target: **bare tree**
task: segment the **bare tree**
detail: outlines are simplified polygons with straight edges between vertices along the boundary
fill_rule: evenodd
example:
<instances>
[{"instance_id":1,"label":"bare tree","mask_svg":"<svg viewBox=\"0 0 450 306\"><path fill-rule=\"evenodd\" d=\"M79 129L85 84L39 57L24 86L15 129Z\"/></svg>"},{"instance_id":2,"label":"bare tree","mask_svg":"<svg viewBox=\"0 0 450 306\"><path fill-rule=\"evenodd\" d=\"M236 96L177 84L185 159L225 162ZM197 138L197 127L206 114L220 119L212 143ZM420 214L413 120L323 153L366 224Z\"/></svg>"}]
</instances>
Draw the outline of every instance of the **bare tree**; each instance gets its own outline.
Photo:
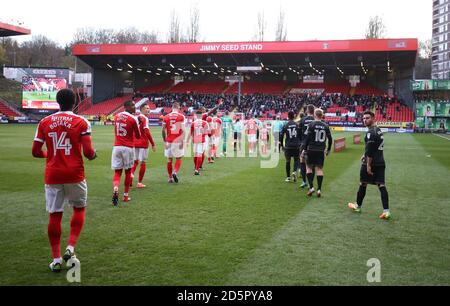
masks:
<instances>
[{"instance_id":1,"label":"bare tree","mask_svg":"<svg viewBox=\"0 0 450 306\"><path fill-rule=\"evenodd\" d=\"M416 79L431 79L431 72L432 62L432 45L431 40L425 40L427 41L423 41L419 42L419 49L417 55L415 69L415 75Z\"/></svg>"},{"instance_id":2,"label":"bare tree","mask_svg":"<svg viewBox=\"0 0 450 306\"><path fill-rule=\"evenodd\" d=\"M254 36L254 40L259 41L264 41L267 24L264 13L264 11L260 11L257 16L257 26L256 33Z\"/></svg>"},{"instance_id":3,"label":"bare tree","mask_svg":"<svg viewBox=\"0 0 450 306\"><path fill-rule=\"evenodd\" d=\"M285 14L284 10L280 7L279 17L278 19L275 36L275 41L286 41L287 39L287 26L285 20Z\"/></svg>"},{"instance_id":4,"label":"bare tree","mask_svg":"<svg viewBox=\"0 0 450 306\"><path fill-rule=\"evenodd\" d=\"M432 55L432 44L431 40L425 40L427 41L423 41L419 42L419 56L422 58L430 58Z\"/></svg>"},{"instance_id":5,"label":"bare tree","mask_svg":"<svg viewBox=\"0 0 450 306\"><path fill-rule=\"evenodd\" d=\"M93 36L94 40L94 43L99 44L109 44L116 43L116 34L114 30L112 29L96 29L98 30L94 30Z\"/></svg>"},{"instance_id":6,"label":"bare tree","mask_svg":"<svg viewBox=\"0 0 450 306\"><path fill-rule=\"evenodd\" d=\"M188 42L194 43L199 41L200 34L199 31L199 26L200 14L197 3L193 6L191 6L190 11L190 17L189 21L187 38Z\"/></svg>"},{"instance_id":7,"label":"bare tree","mask_svg":"<svg viewBox=\"0 0 450 306\"><path fill-rule=\"evenodd\" d=\"M375 39L384 38L386 34L386 28L382 19L380 16L375 16L370 18L367 30L366 31L366 36L365 34L366 39Z\"/></svg>"},{"instance_id":8,"label":"bare tree","mask_svg":"<svg viewBox=\"0 0 450 306\"><path fill-rule=\"evenodd\" d=\"M0 66L2 66L7 63L7 56L5 48L2 48L4 47L0 45ZM0 71L1 74L3 72L1 71Z\"/></svg>"},{"instance_id":9,"label":"bare tree","mask_svg":"<svg viewBox=\"0 0 450 306\"><path fill-rule=\"evenodd\" d=\"M168 40L169 43L179 43L181 40L180 25L180 21L178 16L175 10L172 10L170 18L170 23L169 27Z\"/></svg>"},{"instance_id":10,"label":"bare tree","mask_svg":"<svg viewBox=\"0 0 450 306\"><path fill-rule=\"evenodd\" d=\"M42 35L35 35L30 41L26 41L21 44L18 59L19 62L18 65L34 66L38 66L57 67L61 65L61 60L65 55L65 50L62 48L55 42Z\"/></svg>"},{"instance_id":11,"label":"bare tree","mask_svg":"<svg viewBox=\"0 0 450 306\"><path fill-rule=\"evenodd\" d=\"M97 39L96 35L95 30L94 28L78 28L75 33L72 42L74 44L91 44L96 43L96 39Z\"/></svg>"},{"instance_id":12,"label":"bare tree","mask_svg":"<svg viewBox=\"0 0 450 306\"><path fill-rule=\"evenodd\" d=\"M158 43L159 41L159 37L157 32L155 31L150 32L144 31L146 32L142 32L141 35L139 43Z\"/></svg>"},{"instance_id":13,"label":"bare tree","mask_svg":"<svg viewBox=\"0 0 450 306\"><path fill-rule=\"evenodd\" d=\"M132 44L139 43L140 41L140 35L139 31L135 28L131 27L133 28L128 28L119 30L115 33L116 39L116 43L123 44Z\"/></svg>"}]
</instances>

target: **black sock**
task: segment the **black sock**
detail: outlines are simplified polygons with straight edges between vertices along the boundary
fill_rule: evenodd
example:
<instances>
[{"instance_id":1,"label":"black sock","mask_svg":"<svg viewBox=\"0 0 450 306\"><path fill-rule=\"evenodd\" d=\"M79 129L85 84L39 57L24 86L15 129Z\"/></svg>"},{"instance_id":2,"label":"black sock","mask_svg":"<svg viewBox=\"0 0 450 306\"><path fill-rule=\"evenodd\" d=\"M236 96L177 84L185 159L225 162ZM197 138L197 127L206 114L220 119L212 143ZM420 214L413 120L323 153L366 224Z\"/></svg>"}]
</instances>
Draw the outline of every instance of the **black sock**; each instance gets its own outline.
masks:
<instances>
[{"instance_id":1,"label":"black sock","mask_svg":"<svg viewBox=\"0 0 450 306\"><path fill-rule=\"evenodd\" d=\"M318 190L321 190L322 186L323 178L323 176L319 176L318 174L317 178L318 184Z\"/></svg>"},{"instance_id":2,"label":"black sock","mask_svg":"<svg viewBox=\"0 0 450 306\"><path fill-rule=\"evenodd\" d=\"M360 185L357 195L357 202L356 204L360 207L362 206L364 198L366 194L366 192L367 186Z\"/></svg>"},{"instance_id":3,"label":"black sock","mask_svg":"<svg viewBox=\"0 0 450 306\"><path fill-rule=\"evenodd\" d=\"M307 176L310 189L314 188L313 183L314 178L314 174L312 173L307 173Z\"/></svg>"},{"instance_id":4,"label":"black sock","mask_svg":"<svg viewBox=\"0 0 450 306\"><path fill-rule=\"evenodd\" d=\"M290 168L291 170L291 164L290 160L288 161L286 161L286 177L290 177L291 175Z\"/></svg>"},{"instance_id":5,"label":"black sock","mask_svg":"<svg viewBox=\"0 0 450 306\"><path fill-rule=\"evenodd\" d=\"M294 161L294 168L293 170L296 174L299 168L299 164L300 162L299 158L295 158Z\"/></svg>"},{"instance_id":6,"label":"black sock","mask_svg":"<svg viewBox=\"0 0 450 306\"><path fill-rule=\"evenodd\" d=\"M307 181L306 174L306 165L305 163L301 163L300 166L301 174L303 182L307 183L305 182Z\"/></svg>"},{"instance_id":7,"label":"black sock","mask_svg":"<svg viewBox=\"0 0 450 306\"><path fill-rule=\"evenodd\" d=\"M381 198L384 211L389 209L389 198L387 190L385 186L379 188L381 194Z\"/></svg>"}]
</instances>

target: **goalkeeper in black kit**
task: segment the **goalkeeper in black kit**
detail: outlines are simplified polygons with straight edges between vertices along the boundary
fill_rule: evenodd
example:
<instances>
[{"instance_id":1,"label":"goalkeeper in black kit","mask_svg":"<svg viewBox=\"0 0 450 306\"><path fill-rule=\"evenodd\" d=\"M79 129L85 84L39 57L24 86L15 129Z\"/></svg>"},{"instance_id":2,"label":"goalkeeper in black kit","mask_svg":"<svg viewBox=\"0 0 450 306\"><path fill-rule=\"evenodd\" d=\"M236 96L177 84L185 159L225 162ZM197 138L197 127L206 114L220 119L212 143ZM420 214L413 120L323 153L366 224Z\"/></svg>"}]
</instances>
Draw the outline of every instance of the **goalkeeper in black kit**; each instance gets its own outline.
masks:
<instances>
[{"instance_id":1,"label":"goalkeeper in black kit","mask_svg":"<svg viewBox=\"0 0 450 306\"><path fill-rule=\"evenodd\" d=\"M392 217L389 208L389 199L387 190L385 184L385 167L386 167L383 153L384 149L384 137L382 131L375 124L375 114L369 111L364 113L363 121L366 127L368 127L368 132L365 138L365 152L361 159L362 161L362 165L360 171L360 186L357 195L357 199L356 203L349 203L348 206L354 212L360 213L368 184L377 185L380 191L383 208L383 212L380 216L380 219L388 220Z\"/></svg>"},{"instance_id":2,"label":"goalkeeper in black kit","mask_svg":"<svg viewBox=\"0 0 450 306\"><path fill-rule=\"evenodd\" d=\"M326 154L328 156L331 150L333 141L330 130L327 124L322 121L324 114L322 109L316 109L314 113L315 117L315 120L309 124L305 135L304 148L302 155L306 157L307 175L309 186L309 190L306 196L311 197L315 192L313 181L314 177L313 170L316 173L318 185L317 196L321 198L321 191L324 175L323 169ZM328 146L325 153L327 138L328 140Z\"/></svg>"}]
</instances>

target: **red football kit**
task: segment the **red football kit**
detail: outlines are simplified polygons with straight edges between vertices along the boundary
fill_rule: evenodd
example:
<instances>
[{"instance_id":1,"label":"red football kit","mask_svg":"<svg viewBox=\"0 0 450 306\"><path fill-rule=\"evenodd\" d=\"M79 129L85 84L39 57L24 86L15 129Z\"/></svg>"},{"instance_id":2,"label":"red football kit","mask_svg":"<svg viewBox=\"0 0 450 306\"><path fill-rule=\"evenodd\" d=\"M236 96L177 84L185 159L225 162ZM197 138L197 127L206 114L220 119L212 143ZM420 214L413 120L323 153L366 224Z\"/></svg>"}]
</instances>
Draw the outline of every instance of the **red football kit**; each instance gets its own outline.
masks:
<instances>
[{"instance_id":1,"label":"red football kit","mask_svg":"<svg viewBox=\"0 0 450 306\"><path fill-rule=\"evenodd\" d=\"M84 166L82 155L82 145L84 149L84 155L88 157L93 157L95 153L91 145L85 146L83 143L83 136L89 136L91 133L91 128L89 122L84 118L74 114L73 112L58 112L43 119L38 125L34 141L45 144L47 148L46 155L45 184L70 184L79 183L85 180ZM42 152L40 146L33 145L33 152Z\"/></svg>"},{"instance_id":2,"label":"red football kit","mask_svg":"<svg viewBox=\"0 0 450 306\"><path fill-rule=\"evenodd\" d=\"M149 147L149 142L151 143L152 147L156 145L155 144L149 128L149 121L146 115L141 114L137 116L139 123L139 128L141 136L139 139L135 139L134 142L134 146L135 148L139 148L148 149Z\"/></svg>"},{"instance_id":3,"label":"red football kit","mask_svg":"<svg viewBox=\"0 0 450 306\"><path fill-rule=\"evenodd\" d=\"M121 112L114 117L114 121L115 123L114 127L115 139L114 146L120 146L133 148L134 144L135 138L139 139L140 135L138 119L131 114L127 112Z\"/></svg>"},{"instance_id":4,"label":"red football kit","mask_svg":"<svg viewBox=\"0 0 450 306\"><path fill-rule=\"evenodd\" d=\"M178 143L183 142L183 126L185 123L185 116L179 113L173 112L164 117L163 122L163 126L166 126L167 131L166 142L169 143Z\"/></svg>"}]
</instances>

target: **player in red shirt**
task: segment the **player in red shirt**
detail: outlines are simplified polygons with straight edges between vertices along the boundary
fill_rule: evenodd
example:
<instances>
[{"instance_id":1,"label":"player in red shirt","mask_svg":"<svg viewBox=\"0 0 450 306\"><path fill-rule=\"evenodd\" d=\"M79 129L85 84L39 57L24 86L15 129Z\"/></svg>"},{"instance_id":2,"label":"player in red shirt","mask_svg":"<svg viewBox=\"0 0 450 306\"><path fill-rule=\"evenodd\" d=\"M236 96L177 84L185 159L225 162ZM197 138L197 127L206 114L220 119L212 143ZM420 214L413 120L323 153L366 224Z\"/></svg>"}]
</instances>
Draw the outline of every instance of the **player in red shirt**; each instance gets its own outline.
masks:
<instances>
[{"instance_id":1,"label":"player in red shirt","mask_svg":"<svg viewBox=\"0 0 450 306\"><path fill-rule=\"evenodd\" d=\"M178 102L174 102L171 113L164 117L162 127L162 137L165 144L165 156L168 160L167 165L167 170L169 178L169 183L179 183L178 173L181 167L182 161L184 154L184 143L185 131L184 133L186 118L185 120L185 116L180 113L180 105ZM177 159L176 160L175 165L175 169L173 169L173 158Z\"/></svg>"},{"instance_id":2,"label":"player in red shirt","mask_svg":"<svg viewBox=\"0 0 450 306\"><path fill-rule=\"evenodd\" d=\"M115 172L113 180L113 187L114 185L112 202L114 206L118 206L118 195L121 176L123 170L125 170L124 193L123 202L128 202L131 200L128 193L131 183L131 172L134 162L134 146L135 138L140 139L140 135L138 119L132 115L135 111L135 103L132 101L128 101L124 103L125 111L114 116L114 130L115 140L112 155L112 168Z\"/></svg>"},{"instance_id":3,"label":"player in red shirt","mask_svg":"<svg viewBox=\"0 0 450 306\"><path fill-rule=\"evenodd\" d=\"M133 180L135 172L140 162L141 164L139 174L139 178L137 188L145 188L146 186L142 183L146 170L146 162L148 158L149 141L152 146L152 151L155 152L155 144L152 136L150 132L149 125L148 115L150 111L150 107L144 103L140 108L140 113L137 117L139 122L139 126L141 137L140 139L135 139L134 146L135 148L134 163L131 174L131 179Z\"/></svg>"},{"instance_id":4,"label":"player in red shirt","mask_svg":"<svg viewBox=\"0 0 450 306\"><path fill-rule=\"evenodd\" d=\"M191 130L187 140L188 142L192 136L193 150L194 148L194 155L195 175L200 175L200 168L203 162L202 160L204 157L204 153L206 149L206 139L210 133L210 126L206 121L201 119L202 117L202 112L200 109L196 114L197 119L191 124Z\"/></svg>"},{"instance_id":5,"label":"player in red shirt","mask_svg":"<svg viewBox=\"0 0 450 306\"><path fill-rule=\"evenodd\" d=\"M63 89L57 93L56 99L60 107L60 111L41 120L38 125L32 149L32 155L37 158L46 158L45 181L46 206L49 213L48 233L53 259L49 266L52 272L61 272L62 258L66 261L76 256L74 250L85 220L85 208L87 204L87 187L81 150L87 159L92 160L97 156L91 142L91 127L88 121L72 112L75 101L75 95L71 90ZM74 208L70 226L70 236L64 257L61 258L60 242L61 238L61 222L64 210L65 201ZM41 150L45 143L47 151Z\"/></svg>"},{"instance_id":6,"label":"player in red shirt","mask_svg":"<svg viewBox=\"0 0 450 306\"><path fill-rule=\"evenodd\" d=\"M262 128L260 132L261 146L261 154L266 156L268 147L269 139L269 130L266 123L264 123Z\"/></svg>"},{"instance_id":7,"label":"player in red shirt","mask_svg":"<svg viewBox=\"0 0 450 306\"><path fill-rule=\"evenodd\" d=\"M247 136L248 134L249 150L249 154L253 154L256 152L257 134L258 126L256 121L252 116L247 122L246 127L245 125Z\"/></svg>"},{"instance_id":8,"label":"player in red shirt","mask_svg":"<svg viewBox=\"0 0 450 306\"><path fill-rule=\"evenodd\" d=\"M217 156L217 150L220 144L222 129L222 121L221 119L217 117L217 111L214 111L213 114L212 120L212 124L211 128L213 131L211 139L212 145L212 160L214 163L214 161Z\"/></svg>"},{"instance_id":9,"label":"player in red shirt","mask_svg":"<svg viewBox=\"0 0 450 306\"><path fill-rule=\"evenodd\" d=\"M200 113L201 111L202 115L201 119L205 121L210 125L212 124L213 119L211 115L216 112L223 103L223 99L219 97L217 104L214 108L209 111L207 111L205 107L200 108ZM208 150L208 161L209 163L213 163L212 158L212 148L210 148L210 144L212 147L212 141L210 141L210 139L213 135L211 129L209 135L207 135L205 146ZM205 160L205 154L203 154L202 159L202 163L201 168L202 168L204 160Z\"/></svg>"}]
</instances>

